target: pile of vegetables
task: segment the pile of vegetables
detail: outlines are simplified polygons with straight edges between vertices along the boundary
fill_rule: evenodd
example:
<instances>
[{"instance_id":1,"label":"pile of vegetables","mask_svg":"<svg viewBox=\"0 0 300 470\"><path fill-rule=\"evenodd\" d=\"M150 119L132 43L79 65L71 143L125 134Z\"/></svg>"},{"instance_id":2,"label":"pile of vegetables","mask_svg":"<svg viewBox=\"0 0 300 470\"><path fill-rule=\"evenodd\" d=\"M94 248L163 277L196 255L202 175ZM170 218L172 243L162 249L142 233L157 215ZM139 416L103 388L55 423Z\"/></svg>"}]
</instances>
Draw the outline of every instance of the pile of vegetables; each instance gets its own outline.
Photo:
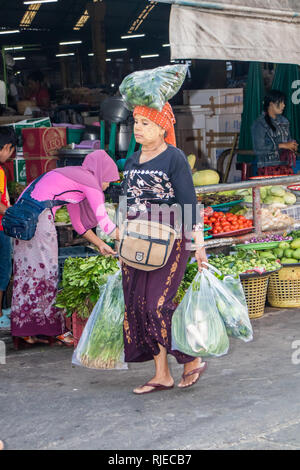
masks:
<instances>
[{"instance_id":1,"label":"pile of vegetables","mask_svg":"<svg viewBox=\"0 0 300 470\"><path fill-rule=\"evenodd\" d=\"M99 287L107 282L108 275L115 273L119 268L117 258L107 257L99 255L86 258L69 258L65 260L61 286L61 290L58 293L56 300L56 306L65 310L70 317L75 311L80 318L85 319L89 317L99 297Z\"/></svg>"},{"instance_id":2,"label":"pile of vegetables","mask_svg":"<svg viewBox=\"0 0 300 470\"><path fill-rule=\"evenodd\" d=\"M199 202L206 206L210 206L229 203L234 201L241 200L241 197L237 195L228 196L223 194L218 193L204 194L200 194L202 193L198 194L197 193L197 198L198 202Z\"/></svg>"},{"instance_id":3,"label":"pile of vegetables","mask_svg":"<svg viewBox=\"0 0 300 470\"><path fill-rule=\"evenodd\" d=\"M204 215L203 219L205 224L207 224L212 227L212 231L208 232L209 234L211 233L214 235L231 232L244 229L249 228L253 226L252 220L245 217L246 216L233 214L230 212L226 213L217 211L213 211L211 207L211 211L204 210Z\"/></svg>"},{"instance_id":4,"label":"pile of vegetables","mask_svg":"<svg viewBox=\"0 0 300 470\"><path fill-rule=\"evenodd\" d=\"M292 205L296 203L296 196L290 191L286 190L284 186L275 185L277 186L266 186L260 188L260 192L261 202L268 205L275 204L279 207L283 207L287 205ZM235 191L235 194L241 196L245 202L249 203L253 203L252 191L252 187L247 189L240 189Z\"/></svg>"},{"instance_id":5,"label":"pile of vegetables","mask_svg":"<svg viewBox=\"0 0 300 470\"><path fill-rule=\"evenodd\" d=\"M244 244L255 243L276 242L287 241L293 240L293 238L290 234L289 236L282 235L273 234L265 237L253 237L247 241L244 242ZM300 232L299 235L300 237Z\"/></svg>"},{"instance_id":6,"label":"pile of vegetables","mask_svg":"<svg viewBox=\"0 0 300 470\"><path fill-rule=\"evenodd\" d=\"M281 241L276 248L270 249L261 250L257 250L257 255L261 258L272 260L280 260L280 264L294 264L300 262L300 238L297 238L291 241Z\"/></svg>"},{"instance_id":7,"label":"pile of vegetables","mask_svg":"<svg viewBox=\"0 0 300 470\"><path fill-rule=\"evenodd\" d=\"M63 206L56 211L55 216L55 223L59 223L70 224L71 222L69 214L67 208L64 206Z\"/></svg>"},{"instance_id":8,"label":"pile of vegetables","mask_svg":"<svg viewBox=\"0 0 300 470\"><path fill-rule=\"evenodd\" d=\"M253 250L246 251L242 250L244 251L239 251L235 254L229 255L219 254L221 255L213 255L209 256L209 263L218 269L222 274L227 275L239 275L245 273L257 272L260 273L277 270L281 268L281 265L277 259L265 257L261 257L257 252Z\"/></svg>"}]
</instances>

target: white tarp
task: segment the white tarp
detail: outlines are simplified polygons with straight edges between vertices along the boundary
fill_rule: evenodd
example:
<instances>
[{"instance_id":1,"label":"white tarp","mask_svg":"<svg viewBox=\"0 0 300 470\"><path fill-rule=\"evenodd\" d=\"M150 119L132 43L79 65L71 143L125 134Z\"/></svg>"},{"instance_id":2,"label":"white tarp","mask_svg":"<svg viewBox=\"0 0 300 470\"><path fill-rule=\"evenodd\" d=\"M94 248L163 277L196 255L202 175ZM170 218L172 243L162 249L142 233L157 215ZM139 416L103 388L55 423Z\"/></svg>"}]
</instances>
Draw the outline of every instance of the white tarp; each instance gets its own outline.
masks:
<instances>
[{"instance_id":1,"label":"white tarp","mask_svg":"<svg viewBox=\"0 0 300 470\"><path fill-rule=\"evenodd\" d=\"M203 59L249 61L256 61L280 63L289 63L300 64L300 0L211 0L205 2L201 0L161 0L166 3L172 3L170 18L170 32L171 59Z\"/></svg>"}]
</instances>

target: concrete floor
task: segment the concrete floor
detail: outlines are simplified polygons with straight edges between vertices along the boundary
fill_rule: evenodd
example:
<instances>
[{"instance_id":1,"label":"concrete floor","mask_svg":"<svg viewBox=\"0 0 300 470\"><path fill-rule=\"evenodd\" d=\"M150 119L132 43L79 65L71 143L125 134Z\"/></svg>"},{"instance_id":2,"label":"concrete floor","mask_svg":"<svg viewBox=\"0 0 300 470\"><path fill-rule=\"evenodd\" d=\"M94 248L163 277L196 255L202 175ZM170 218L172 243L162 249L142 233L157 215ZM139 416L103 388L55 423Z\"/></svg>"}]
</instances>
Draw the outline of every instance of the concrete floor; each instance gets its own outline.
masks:
<instances>
[{"instance_id":1,"label":"concrete floor","mask_svg":"<svg viewBox=\"0 0 300 470\"><path fill-rule=\"evenodd\" d=\"M7 357L6 364L0 366L0 439L4 440L7 449L43 450L74 449L142 450L243 449L300 449L300 309L277 309L267 308L264 317L252 321L255 339L250 343L232 339L229 354L220 358L209 358L207 371L196 385L186 390L177 389L138 396L132 393L132 388L146 382L153 375L153 363L132 364L127 371L96 371L71 365L72 350L65 347L37 346L31 349L13 351L9 333L1 332L0 338L6 342ZM170 357L171 367L175 380L179 382L181 367Z\"/></svg>"}]
</instances>

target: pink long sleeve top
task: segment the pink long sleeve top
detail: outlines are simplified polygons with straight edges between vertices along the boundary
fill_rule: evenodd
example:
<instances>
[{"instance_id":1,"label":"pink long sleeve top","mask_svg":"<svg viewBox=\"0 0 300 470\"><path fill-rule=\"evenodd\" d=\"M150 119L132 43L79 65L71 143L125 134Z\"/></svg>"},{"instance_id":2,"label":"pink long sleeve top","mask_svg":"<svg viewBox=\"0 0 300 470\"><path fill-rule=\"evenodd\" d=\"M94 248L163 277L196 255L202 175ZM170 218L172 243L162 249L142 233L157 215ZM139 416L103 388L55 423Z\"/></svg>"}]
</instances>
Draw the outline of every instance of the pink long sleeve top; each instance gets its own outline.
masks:
<instances>
[{"instance_id":1,"label":"pink long sleeve top","mask_svg":"<svg viewBox=\"0 0 300 470\"><path fill-rule=\"evenodd\" d=\"M65 201L73 227L81 235L87 231L82 224L80 218L79 203L86 198L91 208L100 227L106 234L110 234L115 230L116 226L111 220L108 215L105 208L105 198L103 192L98 190L74 181L58 172L51 171L43 176L42 180L37 183L31 194L31 197L39 201L52 200L61 200ZM54 217L57 209L62 206L57 206L52 209Z\"/></svg>"}]
</instances>

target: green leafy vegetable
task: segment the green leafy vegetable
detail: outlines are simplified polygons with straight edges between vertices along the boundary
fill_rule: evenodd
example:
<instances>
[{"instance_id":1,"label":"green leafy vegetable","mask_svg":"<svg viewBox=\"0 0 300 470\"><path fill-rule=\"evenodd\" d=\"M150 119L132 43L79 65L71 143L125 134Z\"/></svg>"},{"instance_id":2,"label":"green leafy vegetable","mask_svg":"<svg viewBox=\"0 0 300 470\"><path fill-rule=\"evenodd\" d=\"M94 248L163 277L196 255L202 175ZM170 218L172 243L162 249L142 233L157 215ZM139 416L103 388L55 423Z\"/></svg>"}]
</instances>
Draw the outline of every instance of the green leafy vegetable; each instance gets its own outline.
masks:
<instances>
[{"instance_id":1,"label":"green leafy vegetable","mask_svg":"<svg viewBox=\"0 0 300 470\"><path fill-rule=\"evenodd\" d=\"M61 286L61 289L58 293L56 300L56 306L65 310L69 316L75 311L80 318L88 318L99 297L99 287L107 282L108 276L115 273L119 268L117 258L107 257L99 255L86 258L69 258L65 261Z\"/></svg>"}]
</instances>

